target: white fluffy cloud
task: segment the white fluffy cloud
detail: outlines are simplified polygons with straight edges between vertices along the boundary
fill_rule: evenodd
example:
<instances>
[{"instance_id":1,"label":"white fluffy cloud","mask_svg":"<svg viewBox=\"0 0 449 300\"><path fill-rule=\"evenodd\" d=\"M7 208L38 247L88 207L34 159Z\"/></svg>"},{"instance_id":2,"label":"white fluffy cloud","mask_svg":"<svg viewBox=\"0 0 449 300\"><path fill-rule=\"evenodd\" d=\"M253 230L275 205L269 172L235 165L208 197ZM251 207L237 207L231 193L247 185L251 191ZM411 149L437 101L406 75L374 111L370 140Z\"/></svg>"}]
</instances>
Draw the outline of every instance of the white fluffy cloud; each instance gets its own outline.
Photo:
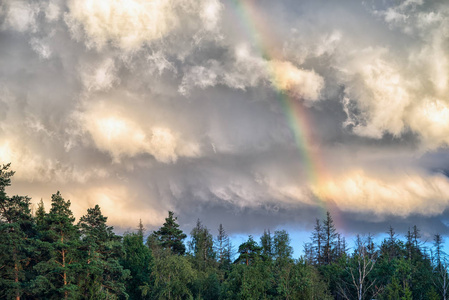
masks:
<instances>
[{"instance_id":1,"label":"white fluffy cloud","mask_svg":"<svg viewBox=\"0 0 449 300\"><path fill-rule=\"evenodd\" d=\"M153 0L149 1L139 0L135 0L127 1L123 0L103 1L95 1L88 0L84 1L70 1L69 6L70 13L67 16L67 21L73 32L81 29L75 26L81 26L87 36L88 44L100 48L110 41L117 43L119 47L128 50L134 49L141 46L143 43L164 37L165 35L177 25L178 21L174 15L171 5L171 1Z\"/></svg>"},{"instance_id":2,"label":"white fluffy cloud","mask_svg":"<svg viewBox=\"0 0 449 300\"><path fill-rule=\"evenodd\" d=\"M370 174L360 169L354 169L320 183L312 188L315 194L325 201L333 201L341 211L374 213L380 216L389 215L406 217L412 214L418 213L428 216L438 215L449 206L449 180L443 174L429 175L422 174L415 172L404 173L376 174Z\"/></svg>"},{"instance_id":3,"label":"white fluffy cloud","mask_svg":"<svg viewBox=\"0 0 449 300\"><path fill-rule=\"evenodd\" d=\"M413 100L410 89L412 85L404 78L402 73L398 71L399 67L384 60L380 57L386 52L385 49L366 49L355 54L358 57L353 57L344 70L346 76L350 76L351 80L346 89L347 97L356 103L356 108L361 111L354 115L349 115L350 119L346 121L354 126L353 130L357 134L374 138L381 138L385 132L398 136L402 134L408 124L404 123L407 121L408 106L413 105ZM349 106L352 102L346 101L346 110L351 111Z\"/></svg>"},{"instance_id":4,"label":"white fluffy cloud","mask_svg":"<svg viewBox=\"0 0 449 300\"><path fill-rule=\"evenodd\" d=\"M108 177L107 170L101 167L93 166L89 168L84 168L69 162L63 162L48 156L33 152L32 149L21 141L14 138L0 138L0 156L3 162L11 163L12 169L16 172L14 178L16 180L30 182L47 183L51 182L60 184L64 184L69 182L85 184L93 178L104 178Z\"/></svg>"},{"instance_id":5,"label":"white fluffy cloud","mask_svg":"<svg viewBox=\"0 0 449 300\"><path fill-rule=\"evenodd\" d=\"M424 4L420 1L405 1L395 7L391 7L384 11L375 11L375 15L380 15L393 30L399 29L416 41L406 48L397 49L395 44L384 47L374 47L358 48L354 46L348 54L340 53L337 66L344 78L347 98L343 101L348 117L346 124L352 126L353 132L359 135L379 139L386 133L399 137L404 133L410 130L420 136L423 149L432 149L448 145L449 127L449 118L446 118L448 104L449 76L447 71L449 64L449 54L447 46L447 39L449 35L447 17L449 13L448 8L436 6L432 9L440 8L440 10L423 11L418 8Z\"/></svg>"},{"instance_id":6,"label":"white fluffy cloud","mask_svg":"<svg viewBox=\"0 0 449 300\"><path fill-rule=\"evenodd\" d=\"M144 225L157 226L163 223L164 219L164 215L160 214L158 210L139 203L141 196L130 190L125 186L118 184L114 186L107 185L95 187L87 189L75 189L68 193L61 193L64 198L71 201L73 211L76 217L80 217L86 214L86 207L93 207L99 205L103 214L108 217L108 223L121 228L136 228L140 219Z\"/></svg>"},{"instance_id":7,"label":"white fluffy cloud","mask_svg":"<svg viewBox=\"0 0 449 300\"><path fill-rule=\"evenodd\" d=\"M6 5L6 19L4 25L7 28L11 28L15 30L20 32L24 32L29 30L32 31L36 30L36 18L39 11L39 6L33 3L30 3L26 1L7 1L2 5Z\"/></svg>"},{"instance_id":8,"label":"white fluffy cloud","mask_svg":"<svg viewBox=\"0 0 449 300\"><path fill-rule=\"evenodd\" d=\"M420 103L411 109L409 117L410 127L416 132L421 133L424 145L431 149L437 148L443 145L449 145L449 101L446 101L434 98L424 98Z\"/></svg>"},{"instance_id":9,"label":"white fluffy cloud","mask_svg":"<svg viewBox=\"0 0 449 300\"><path fill-rule=\"evenodd\" d=\"M152 155L157 160L164 163L174 163L180 156L193 157L200 156L200 148L197 143L184 141L180 135L167 127L152 124L151 120L138 122L132 115L127 115L127 111L119 107L108 107L108 102L100 102L96 104L89 104L87 111L75 115L75 119L79 122L84 130L90 134L95 145L99 150L104 151L110 154L117 163L123 157L132 157L137 155L146 153Z\"/></svg>"},{"instance_id":10,"label":"white fluffy cloud","mask_svg":"<svg viewBox=\"0 0 449 300\"><path fill-rule=\"evenodd\" d=\"M76 1L69 1L69 12L66 16L66 21L73 35L78 39L82 39L84 34L88 47L103 48L108 42L126 51L132 51L137 50L144 45L164 38L171 32L181 26L185 20L181 20L181 11L185 16L192 15L200 19L206 30L211 31L215 30L220 17L221 6L220 2L213 0L194 1L186 0L181 1L149 0L106 0L96 1L88 0Z\"/></svg>"},{"instance_id":11,"label":"white fluffy cloud","mask_svg":"<svg viewBox=\"0 0 449 300\"><path fill-rule=\"evenodd\" d=\"M192 88L197 87L204 89L209 87L213 87L219 84L226 85L232 88L239 89L244 89L262 84L268 81L275 90L287 93L292 97L312 101L320 100L320 94L324 86L324 79L313 70L308 70L297 67L289 61L275 60L266 60L250 52L247 46L240 45L235 48L232 64L224 65L218 61L214 60L207 61L205 65L195 66L191 67L185 74L179 88L179 92L185 95L189 94Z\"/></svg>"},{"instance_id":12,"label":"white fluffy cloud","mask_svg":"<svg viewBox=\"0 0 449 300\"><path fill-rule=\"evenodd\" d=\"M82 66L81 71L81 79L84 86L88 91L96 91L107 90L113 87L114 84L119 82L119 78L117 77L116 72L117 72L114 59L110 58L107 58L93 66L91 65Z\"/></svg>"},{"instance_id":13,"label":"white fluffy cloud","mask_svg":"<svg viewBox=\"0 0 449 300\"><path fill-rule=\"evenodd\" d=\"M323 78L313 71L300 69L296 67L291 63L287 61L272 60L268 62L269 74L272 84L278 89L290 93L295 97L313 101L320 99L320 93L324 86L324 82Z\"/></svg>"}]
</instances>

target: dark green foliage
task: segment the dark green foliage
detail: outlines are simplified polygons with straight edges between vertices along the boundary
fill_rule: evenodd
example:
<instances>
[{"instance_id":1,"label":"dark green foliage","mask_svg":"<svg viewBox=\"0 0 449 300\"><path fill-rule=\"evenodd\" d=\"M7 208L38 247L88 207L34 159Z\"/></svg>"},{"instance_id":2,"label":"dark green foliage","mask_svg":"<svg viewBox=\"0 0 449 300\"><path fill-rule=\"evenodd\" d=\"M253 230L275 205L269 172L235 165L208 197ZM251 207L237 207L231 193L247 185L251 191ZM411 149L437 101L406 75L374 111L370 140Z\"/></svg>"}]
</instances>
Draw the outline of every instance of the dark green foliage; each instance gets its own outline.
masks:
<instances>
[{"instance_id":1,"label":"dark green foliage","mask_svg":"<svg viewBox=\"0 0 449 300\"><path fill-rule=\"evenodd\" d=\"M29 206L30 198L19 196L8 197L5 192L5 188L10 185L10 178L14 173L8 170L10 165L3 165L0 169L0 265L0 296L8 299L21 297L29 289L27 275L30 271L31 256L34 251L34 244L28 237L33 235L33 226L31 212Z\"/></svg>"},{"instance_id":2,"label":"dark green foliage","mask_svg":"<svg viewBox=\"0 0 449 300\"><path fill-rule=\"evenodd\" d=\"M438 294L435 289L435 288L432 287L427 293L424 299L423 297L422 299L433 300L439 300L440 298Z\"/></svg>"},{"instance_id":3,"label":"dark green foliage","mask_svg":"<svg viewBox=\"0 0 449 300\"><path fill-rule=\"evenodd\" d=\"M41 199L35 214L35 221L38 228L39 229L40 229L44 228L45 224L46 213L45 210L43 200Z\"/></svg>"},{"instance_id":4,"label":"dark green foliage","mask_svg":"<svg viewBox=\"0 0 449 300\"><path fill-rule=\"evenodd\" d=\"M292 299L299 299L328 300L333 299L330 292L328 283L324 281L322 276L317 269L307 264L306 264L301 260L297 262L295 271L301 275L296 278L296 285L298 285L298 291L295 292L298 294L293 296Z\"/></svg>"},{"instance_id":5,"label":"dark green foliage","mask_svg":"<svg viewBox=\"0 0 449 300\"><path fill-rule=\"evenodd\" d=\"M165 222L161 228L157 231L153 232L154 241L156 241L158 245L164 249L170 249L174 253L179 255L183 255L186 250L183 240L187 237L179 228L179 224L176 223L177 219L172 211L169 211L169 216L165 220Z\"/></svg>"},{"instance_id":6,"label":"dark green foliage","mask_svg":"<svg viewBox=\"0 0 449 300\"><path fill-rule=\"evenodd\" d=\"M16 172L9 170L11 164L9 163L10 164L2 165L0 168L0 196L4 197L5 195L6 197L5 189L6 187L11 185L11 178L14 174Z\"/></svg>"},{"instance_id":7,"label":"dark green foliage","mask_svg":"<svg viewBox=\"0 0 449 300\"><path fill-rule=\"evenodd\" d=\"M150 296L151 299L187 299L193 295L190 286L196 277L196 273L186 256L176 255L167 249L166 248L155 261L151 275L150 284L149 284L142 288L143 296Z\"/></svg>"},{"instance_id":8,"label":"dark green foliage","mask_svg":"<svg viewBox=\"0 0 449 300\"><path fill-rule=\"evenodd\" d=\"M216 247L216 257L218 262L221 269L229 269L230 265L232 261L232 246L229 238L224 229L222 224L220 224L218 230L218 234L216 240L216 244L215 249Z\"/></svg>"},{"instance_id":9,"label":"dark green foliage","mask_svg":"<svg viewBox=\"0 0 449 300\"><path fill-rule=\"evenodd\" d=\"M34 292L40 297L50 299L70 299L79 297L79 289L77 283L79 272L81 267L80 262L80 253L78 248L80 244L80 236L78 228L74 223L75 219L70 208L70 201L65 201L59 192L52 195L50 212L45 217L40 232L41 242L39 246L42 250L41 261L34 267L38 274L34 283Z\"/></svg>"},{"instance_id":10,"label":"dark green foliage","mask_svg":"<svg viewBox=\"0 0 449 300\"><path fill-rule=\"evenodd\" d=\"M191 290L193 295L195 299L218 299L220 294L220 284L219 275L216 269L211 268L206 271L202 271L197 269L196 270L194 279L191 285ZM194 267L194 264L191 265Z\"/></svg>"},{"instance_id":11,"label":"dark green foliage","mask_svg":"<svg viewBox=\"0 0 449 300\"><path fill-rule=\"evenodd\" d=\"M261 253L262 247L258 246L256 242L254 240L252 236L249 236L248 241L240 245L238 250L239 256L236 261L236 263L249 265L258 261L261 257Z\"/></svg>"},{"instance_id":12,"label":"dark green foliage","mask_svg":"<svg viewBox=\"0 0 449 300\"><path fill-rule=\"evenodd\" d=\"M313 256L313 264L320 265L324 263L324 255L323 251L324 241L324 229L319 219L316 219L316 223L312 235L312 242L310 251Z\"/></svg>"},{"instance_id":13,"label":"dark green foliage","mask_svg":"<svg viewBox=\"0 0 449 300\"><path fill-rule=\"evenodd\" d=\"M137 230L137 234L143 237L145 232L145 229L142 223L142 220L140 219L139 218L139 222Z\"/></svg>"},{"instance_id":14,"label":"dark green foliage","mask_svg":"<svg viewBox=\"0 0 449 300\"><path fill-rule=\"evenodd\" d=\"M332 263L335 259L336 255L336 248L337 232L335 227L333 223L333 220L329 212L326 213L326 218L323 223L322 236L323 234L323 263L328 264Z\"/></svg>"},{"instance_id":15,"label":"dark green foliage","mask_svg":"<svg viewBox=\"0 0 449 300\"><path fill-rule=\"evenodd\" d=\"M434 259L436 264L439 265L442 263L442 257L444 253L442 249L443 241L443 240L440 234L436 234L434 237L434 249L435 257Z\"/></svg>"},{"instance_id":16,"label":"dark green foliage","mask_svg":"<svg viewBox=\"0 0 449 300\"><path fill-rule=\"evenodd\" d=\"M194 259L194 263L197 269L204 271L209 267L213 266L215 262L215 253L213 247L213 237L210 233L208 229L203 225L198 218L196 226L192 230L190 234L191 238L189 242L189 249L193 255Z\"/></svg>"},{"instance_id":17,"label":"dark green foliage","mask_svg":"<svg viewBox=\"0 0 449 300\"><path fill-rule=\"evenodd\" d=\"M140 230L138 233L128 233L123 236L123 246L124 254L122 257L121 262L124 268L129 270L131 275L126 282L126 291L130 298L131 299L142 299L142 294L141 287L149 283L151 270L151 266L153 261L150 249L143 244L143 237Z\"/></svg>"},{"instance_id":18,"label":"dark green foliage","mask_svg":"<svg viewBox=\"0 0 449 300\"><path fill-rule=\"evenodd\" d=\"M380 251L382 256L386 257L390 261L399 258L405 254L404 251L404 247L403 242L398 239L393 228L390 225L390 227L387 233L388 233L388 238L386 239L382 242Z\"/></svg>"},{"instance_id":19,"label":"dark green foliage","mask_svg":"<svg viewBox=\"0 0 449 300\"><path fill-rule=\"evenodd\" d=\"M209 273L205 280L203 282L203 287L204 289L202 298L206 300L211 300L218 299L220 295L220 282L216 273L210 272L212 273Z\"/></svg>"},{"instance_id":20,"label":"dark green foliage","mask_svg":"<svg viewBox=\"0 0 449 300\"><path fill-rule=\"evenodd\" d=\"M269 260L273 259L274 253L273 255L274 249L273 242L273 238L269 229L268 230L264 230L264 232L260 239L260 241L262 249L261 253L264 258L264 259Z\"/></svg>"},{"instance_id":21,"label":"dark green foliage","mask_svg":"<svg viewBox=\"0 0 449 300\"><path fill-rule=\"evenodd\" d=\"M248 266L244 264L238 264L233 267L229 275L228 280L224 283L223 298L228 299L261 299L266 298L273 282L271 271L268 264L258 260L258 263L254 263Z\"/></svg>"},{"instance_id":22,"label":"dark green foliage","mask_svg":"<svg viewBox=\"0 0 449 300\"><path fill-rule=\"evenodd\" d=\"M277 230L279 231L275 231L273 242L273 248L274 258L277 260L284 260L291 259L291 258L293 254L293 249L290 245L290 238L288 233L284 230Z\"/></svg>"},{"instance_id":23,"label":"dark green foliage","mask_svg":"<svg viewBox=\"0 0 449 300\"><path fill-rule=\"evenodd\" d=\"M78 224L81 235L81 244L82 254L80 258L81 269L79 283L79 289L82 296L88 299L94 298L99 299L116 299L120 296L126 297L124 282L130 273L120 265L119 260L123 255L123 247L119 237L113 232L113 228L106 225L107 218L102 215L100 208L97 204L94 208L88 209L87 214L81 217Z\"/></svg>"},{"instance_id":24,"label":"dark green foliage","mask_svg":"<svg viewBox=\"0 0 449 300\"><path fill-rule=\"evenodd\" d=\"M400 299L401 294L403 294L403 292L399 283L398 279L395 277L393 277L392 281L386 286L383 298L386 300L393 300Z\"/></svg>"}]
</instances>

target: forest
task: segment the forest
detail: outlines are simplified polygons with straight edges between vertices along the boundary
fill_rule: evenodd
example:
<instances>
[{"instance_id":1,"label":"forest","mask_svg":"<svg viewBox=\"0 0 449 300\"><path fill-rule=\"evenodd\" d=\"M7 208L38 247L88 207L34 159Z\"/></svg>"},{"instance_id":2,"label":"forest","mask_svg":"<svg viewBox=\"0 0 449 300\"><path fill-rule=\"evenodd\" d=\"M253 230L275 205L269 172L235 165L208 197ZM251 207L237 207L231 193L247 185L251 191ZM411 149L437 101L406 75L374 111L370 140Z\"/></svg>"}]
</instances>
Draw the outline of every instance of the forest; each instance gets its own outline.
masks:
<instances>
[{"instance_id":1,"label":"forest","mask_svg":"<svg viewBox=\"0 0 449 300\"><path fill-rule=\"evenodd\" d=\"M136 230L120 236L115 233L98 205L90 209L76 223L68 201L58 192L51 196L51 207L45 209L42 199L34 213L30 207L30 198L25 196L7 196L5 188L10 185L13 174L8 163L0 168L0 299L321 299L402 299L446 299L449 285L448 270L449 263L443 249L443 237L436 234L432 243L423 243L418 227L412 226L405 236L398 236L392 227L385 230L389 234L377 245L372 235L357 235L354 246L349 248L345 239L337 232L329 212L323 220L317 219L309 241L304 246L304 254L298 259L292 258L293 250L288 232L284 230L265 231L257 242L251 235L243 244L233 246L222 224L214 234L198 220L188 237L179 227L176 216L170 211L165 221L158 230L146 234L141 222L136 225Z\"/></svg>"}]
</instances>

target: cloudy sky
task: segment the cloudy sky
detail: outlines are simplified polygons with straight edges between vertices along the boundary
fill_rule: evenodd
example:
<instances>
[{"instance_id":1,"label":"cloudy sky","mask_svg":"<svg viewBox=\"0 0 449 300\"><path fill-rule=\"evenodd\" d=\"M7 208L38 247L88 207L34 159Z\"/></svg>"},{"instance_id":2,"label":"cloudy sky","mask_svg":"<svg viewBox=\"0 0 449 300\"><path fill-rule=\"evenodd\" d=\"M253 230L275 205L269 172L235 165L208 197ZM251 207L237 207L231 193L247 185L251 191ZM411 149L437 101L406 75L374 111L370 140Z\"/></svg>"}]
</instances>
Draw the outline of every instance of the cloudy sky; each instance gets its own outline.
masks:
<instances>
[{"instance_id":1,"label":"cloudy sky","mask_svg":"<svg viewBox=\"0 0 449 300\"><path fill-rule=\"evenodd\" d=\"M267 228L311 229L315 218L321 218L327 210L331 211L340 232L385 232L390 224L400 232L416 224L427 234L448 233L449 196L449 4L445 1L405 0L364 1L286 0L63 0L39 1L2 0L0 6L0 163L11 163L16 173L10 193L30 195L35 203L42 198L48 207L51 194L59 190L65 198L71 200L74 213L79 217L91 206L99 204L115 228L135 228L140 217L149 230L160 226L169 211L173 209L187 232L200 217L214 232L220 222L229 233L256 234Z\"/></svg>"}]
</instances>

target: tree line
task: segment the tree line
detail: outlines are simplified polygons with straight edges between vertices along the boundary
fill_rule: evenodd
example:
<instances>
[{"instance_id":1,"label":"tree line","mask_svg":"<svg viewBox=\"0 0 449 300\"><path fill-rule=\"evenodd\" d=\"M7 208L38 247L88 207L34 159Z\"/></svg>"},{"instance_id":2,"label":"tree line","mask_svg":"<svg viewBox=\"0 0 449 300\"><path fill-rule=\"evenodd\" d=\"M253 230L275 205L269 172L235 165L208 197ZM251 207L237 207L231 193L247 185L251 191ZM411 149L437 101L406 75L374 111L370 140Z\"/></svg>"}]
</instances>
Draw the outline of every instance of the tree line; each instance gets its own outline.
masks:
<instances>
[{"instance_id":1,"label":"tree line","mask_svg":"<svg viewBox=\"0 0 449 300\"><path fill-rule=\"evenodd\" d=\"M76 223L68 201L58 192L51 197L51 206L47 212L41 199L35 214L30 211L30 198L23 196L8 196L5 191L14 173L8 164L0 167L0 299L321 299L403 299L446 299L449 285L448 270L449 263L443 249L443 238L436 234L431 248L422 242L419 228L413 226L403 238L397 235L393 228L389 228L387 237L379 244L375 243L373 235L357 235L354 248L349 248L344 237L337 232L329 212L323 220L317 220L309 242L304 245L304 255L297 259L292 258L293 250L288 232L284 230L264 231L258 242L251 236L239 246L234 248L223 226L219 226L216 237L199 219L190 233L190 238L181 230L173 212L169 212L164 224L147 236L141 221L135 231L118 236L107 223L107 217L102 215L100 206L91 207Z\"/></svg>"}]
</instances>

